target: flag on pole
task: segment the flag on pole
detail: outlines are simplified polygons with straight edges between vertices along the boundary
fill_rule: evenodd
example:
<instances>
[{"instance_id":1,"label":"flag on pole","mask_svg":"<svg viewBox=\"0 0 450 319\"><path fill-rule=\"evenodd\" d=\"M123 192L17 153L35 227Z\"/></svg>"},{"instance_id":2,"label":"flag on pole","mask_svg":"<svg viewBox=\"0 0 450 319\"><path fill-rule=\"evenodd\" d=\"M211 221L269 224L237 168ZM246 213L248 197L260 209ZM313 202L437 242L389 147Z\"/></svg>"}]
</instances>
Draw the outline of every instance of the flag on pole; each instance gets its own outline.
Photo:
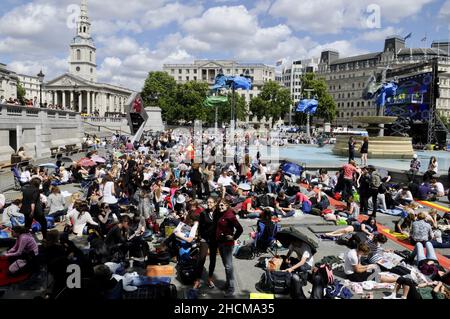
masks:
<instances>
[{"instance_id":1,"label":"flag on pole","mask_svg":"<svg viewBox=\"0 0 450 319\"><path fill-rule=\"evenodd\" d=\"M412 35L412 33L410 33L403 39L405 40L411 37Z\"/></svg>"},{"instance_id":2,"label":"flag on pole","mask_svg":"<svg viewBox=\"0 0 450 319\"><path fill-rule=\"evenodd\" d=\"M283 60L280 60L276 62L276 65L277 67L282 65L283 64Z\"/></svg>"},{"instance_id":3,"label":"flag on pole","mask_svg":"<svg viewBox=\"0 0 450 319\"><path fill-rule=\"evenodd\" d=\"M422 41L420 42L425 42L427 40L427 36L426 36L420 40Z\"/></svg>"}]
</instances>

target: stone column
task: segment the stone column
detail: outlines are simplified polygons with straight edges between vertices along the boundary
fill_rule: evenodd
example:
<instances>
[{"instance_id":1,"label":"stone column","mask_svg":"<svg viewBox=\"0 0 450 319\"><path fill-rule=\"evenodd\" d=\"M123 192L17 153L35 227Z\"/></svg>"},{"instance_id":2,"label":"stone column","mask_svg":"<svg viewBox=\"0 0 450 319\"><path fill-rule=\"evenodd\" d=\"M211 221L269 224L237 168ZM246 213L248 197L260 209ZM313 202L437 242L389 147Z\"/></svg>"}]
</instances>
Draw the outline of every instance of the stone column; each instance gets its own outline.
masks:
<instances>
[{"instance_id":1,"label":"stone column","mask_svg":"<svg viewBox=\"0 0 450 319\"><path fill-rule=\"evenodd\" d=\"M62 108L65 109L66 107L65 93L67 92L63 91L62 92Z\"/></svg>"},{"instance_id":2,"label":"stone column","mask_svg":"<svg viewBox=\"0 0 450 319\"><path fill-rule=\"evenodd\" d=\"M23 129L21 125L16 125L16 134L17 150L22 146L23 140Z\"/></svg>"},{"instance_id":3,"label":"stone column","mask_svg":"<svg viewBox=\"0 0 450 319\"><path fill-rule=\"evenodd\" d=\"M56 105L57 103L57 91L54 91L53 96L53 105Z\"/></svg>"},{"instance_id":4,"label":"stone column","mask_svg":"<svg viewBox=\"0 0 450 319\"><path fill-rule=\"evenodd\" d=\"M81 113L82 113L83 109L83 91L80 91L79 97L78 108L78 112Z\"/></svg>"},{"instance_id":5,"label":"stone column","mask_svg":"<svg viewBox=\"0 0 450 319\"><path fill-rule=\"evenodd\" d=\"M90 99L91 101L91 92L87 91L86 93L87 97L87 114L90 114L91 103Z\"/></svg>"},{"instance_id":6,"label":"stone column","mask_svg":"<svg viewBox=\"0 0 450 319\"><path fill-rule=\"evenodd\" d=\"M71 89L70 94L70 106L71 110L73 107L73 111L76 111L75 108L74 93Z\"/></svg>"}]
</instances>

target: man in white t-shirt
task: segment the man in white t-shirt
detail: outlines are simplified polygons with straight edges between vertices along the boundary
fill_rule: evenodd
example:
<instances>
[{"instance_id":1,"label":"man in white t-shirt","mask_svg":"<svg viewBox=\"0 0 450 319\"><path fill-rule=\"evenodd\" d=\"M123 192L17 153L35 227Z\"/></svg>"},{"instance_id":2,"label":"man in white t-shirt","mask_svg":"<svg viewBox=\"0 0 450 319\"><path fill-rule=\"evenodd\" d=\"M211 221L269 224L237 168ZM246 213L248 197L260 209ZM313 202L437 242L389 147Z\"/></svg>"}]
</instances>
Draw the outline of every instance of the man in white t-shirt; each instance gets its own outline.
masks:
<instances>
[{"instance_id":1,"label":"man in white t-shirt","mask_svg":"<svg viewBox=\"0 0 450 319\"><path fill-rule=\"evenodd\" d=\"M234 186L238 186L237 185L233 180L232 178L228 173L226 169L223 169L221 174L218 179L217 183L219 186L219 187L223 188L222 191L223 196L225 195L225 191L226 192L230 194L233 194L232 188L233 184Z\"/></svg>"}]
</instances>

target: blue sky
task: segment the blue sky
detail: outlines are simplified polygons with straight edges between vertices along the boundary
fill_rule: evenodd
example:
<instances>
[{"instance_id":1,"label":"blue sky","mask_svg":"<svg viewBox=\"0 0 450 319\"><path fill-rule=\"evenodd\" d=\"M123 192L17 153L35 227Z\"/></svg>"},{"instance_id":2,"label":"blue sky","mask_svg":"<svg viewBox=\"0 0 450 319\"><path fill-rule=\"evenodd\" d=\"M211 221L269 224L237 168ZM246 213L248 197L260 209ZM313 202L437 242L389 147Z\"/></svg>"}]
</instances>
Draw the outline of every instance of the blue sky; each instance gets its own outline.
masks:
<instances>
[{"instance_id":1,"label":"blue sky","mask_svg":"<svg viewBox=\"0 0 450 319\"><path fill-rule=\"evenodd\" d=\"M450 0L357 0L258 0L254 1L214 0L207 1L199 0L176 1L166 0L89 0L89 14L92 24L92 32L97 48L98 75L100 81L127 86L139 90L148 72L161 69L163 63L182 63L191 62L195 59L234 59L240 61L261 62L273 65L280 59L287 60L316 57L325 49L335 49L345 56L383 50L383 38L396 34L404 36L411 32L412 36L407 43L411 47L429 47L434 39L449 39L450 21ZM0 61L18 73L35 74L42 68L49 79L67 71L68 46L75 32L70 23L73 13L73 5L78 5L82 0L2 0L0 11ZM427 41L420 42L427 35Z\"/></svg>"}]
</instances>

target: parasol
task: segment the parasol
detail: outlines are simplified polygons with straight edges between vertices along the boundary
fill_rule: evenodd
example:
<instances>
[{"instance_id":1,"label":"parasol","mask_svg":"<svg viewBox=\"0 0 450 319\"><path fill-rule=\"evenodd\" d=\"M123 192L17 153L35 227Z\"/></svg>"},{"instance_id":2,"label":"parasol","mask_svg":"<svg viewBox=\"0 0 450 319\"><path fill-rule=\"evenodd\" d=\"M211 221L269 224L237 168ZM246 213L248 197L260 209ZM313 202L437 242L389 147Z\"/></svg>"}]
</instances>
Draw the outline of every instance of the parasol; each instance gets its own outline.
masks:
<instances>
[{"instance_id":1,"label":"parasol","mask_svg":"<svg viewBox=\"0 0 450 319\"><path fill-rule=\"evenodd\" d=\"M85 167L91 167L96 165L96 163L92 160L88 158L83 158L78 161L78 163L79 165Z\"/></svg>"},{"instance_id":2,"label":"parasol","mask_svg":"<svg viewBox=\"0 0 450 319\"><path fill-rule=\"evenodd\" d=\"M46 163L44 164L40 164L39 167L48 168L56 169L58 168L56 164L50 163Z\"/></svg>"},{"instance_id":3,"label":"parasol","mask_svg":"<svg viewBox=\"0 0 450 319\"><path fill-rule=\"evenodd\" d=\"M300 241L305 243L309 245L314 255L317 251L318 246L319 248L319 243L317 237L310 231L304 227L295 227L291 226L278 232L276 235L276 239L286 248L292 243L296 241Z\"/></svg>"},{"instance_id":4,"label":"parasol","mask_svg":"<svg viewBox=\"0 0 450 319\"><path fill-rule=\"evenodd\" d=\"M106 159L100 156L96 155L95 155L93 156L92 156L91 160L97 163L105 163L106 161Z\"/></svg>"}]
</instances>

